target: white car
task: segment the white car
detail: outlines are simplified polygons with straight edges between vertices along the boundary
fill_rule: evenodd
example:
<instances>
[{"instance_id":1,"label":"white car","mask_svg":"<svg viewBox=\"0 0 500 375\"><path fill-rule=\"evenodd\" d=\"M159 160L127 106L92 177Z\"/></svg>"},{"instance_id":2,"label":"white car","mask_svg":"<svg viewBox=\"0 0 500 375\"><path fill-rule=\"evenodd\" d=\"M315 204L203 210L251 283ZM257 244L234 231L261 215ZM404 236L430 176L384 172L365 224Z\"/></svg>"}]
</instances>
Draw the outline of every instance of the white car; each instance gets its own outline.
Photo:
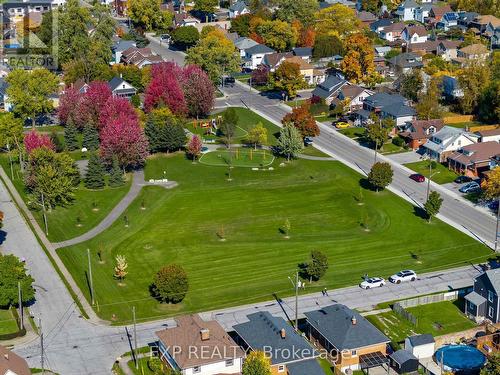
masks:
<instances>
[{"instance_id":1,"label":"white car","mask_svg":"<svg viewBox=\"0 0 500 375\"><path fill-rule=\"evenodd\" d=\"M412 270L403 270L394 275L390 276L389 280L390 282L398 284L402 282L413 281L417 280L417 274Z\"/></svg>"},{"instance_id":2,"label":"white car","mask_svg":"<svg viewBox=\"0 0 500 375\"><path fill-rule=\"evenodd\" d=\"M360 287L364 289L368 289L377 287L381 287L385 285L387 283L386 282L383 278L377 277L371 277L364 280L364 281L360 283Z\"/></svg>"}]
</instances>

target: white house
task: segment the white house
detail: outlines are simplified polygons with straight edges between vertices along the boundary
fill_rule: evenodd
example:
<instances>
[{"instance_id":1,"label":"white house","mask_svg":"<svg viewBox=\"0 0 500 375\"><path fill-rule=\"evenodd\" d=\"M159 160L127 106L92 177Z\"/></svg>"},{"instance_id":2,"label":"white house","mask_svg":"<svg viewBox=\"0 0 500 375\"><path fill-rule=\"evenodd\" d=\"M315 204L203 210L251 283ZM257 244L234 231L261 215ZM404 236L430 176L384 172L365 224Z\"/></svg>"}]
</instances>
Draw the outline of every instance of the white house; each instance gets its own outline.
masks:
<instances>
[{"instance_id":1,"label":"white house","mask_svg":"<svg viewBox=\"0 0 500 375\"><path fill-rule=\"evenodd\" d=\"M415 9L415 20L421 23L425 23L426 20L429 16L430 11L432 8L432 4L430 3L431 2L427 3L422 2L422 5Z\"/></svg>"},{"instance_id":2,"label":"white house","mask_svg":"<svg viewBox=\"0 0 500 375\"><path fill-rule=\"evenodd\" d=\"M435 159L440 162L445 162L450 154L464 147L478 142L480 136L468 132L463 129L445 126L431 137L423 146L426 153L430 158Z\"/></svg>"},{"instance_id":3,"label":"white house","mask_svg":"<svg viewBox=\"0 0 500 375\"><path fill-rule=\"evenodd\" d=\"M446 61L450 61L457 58L457 53L458 47L461 43L461 41L457 40L443 40L438 43L436 51L436 55L441 57L442 58Z\"/></svg>"},{"instance_id":4,"label":"white house","mask_svg":"<svg viewBox=\"0 0 500 375\"><path fill-rule=\"evenodd\" d=\"M246 50L259 44L259 43L252 39L245 37L240 37L233 41L236 48L239 50L241 59L242 58L244 58L246 54Z\"/></svg>"},{"instance_id":5,"label":"white house","mask_svg":"<svg viewBox=\"0 0 500 375\"><path fill-rule=\"evenodd\" d=\"M440 21L436 24L437 28L444 29L442 30L447 31L451 28L459 26L458 25L458 17L456 13L452 12L448 12L443 15L443 16Z\"/></svg>"},{"instance_id":6,"label":"white house","mask_svg":"<svg viewBox=\"0 0 500 375\"><path fill-rule=\"evenodd\" d=\"M120 74L120 77L113 77L108 83L113 95L116 96L126 98L130 98L137 93L137 89L129 83L123 79Z\"/></svg>"},{"instance_id":7,"label":"white house","mask_svg":"<svg viewBox=\"0 0 500 375\"><path fill-rule=\"evenodd\" d=\"M402 32L401 36L404 41L409 44L415 44L424 43L426 42L428 38L428 34L426 29L422 26L406 26Z\"/></svg>"},{"instance_id":8,"label":"white house","mask_svg":"<svg viewBox=\"0 0 500 375\"><path fill-rule=\"evenodd\" d=\"M433 336L430 334L420 334L422 335L417 335L409 337L405 339L405 350L411 352L414 356L418 358L418 359L429 358L433 356L435 351L435 342Z\"/></svg>"},{"instance_id":9,"label":"white house","mask_svg":"<svg viewBox=\"0 0 500 375\"><path fill-rule=\"evenodd\" d=\"M114 64L119 64L121 61L122 56L123 52L132 47L136 47L136 45L135 41L132 41L120 39L118 42L116 42L112 48L113 52L113 57L111 62L112 66Z\"/></svg>"},{"instance_id":10,"label":"white house","mask_svg":"<svg viewBox=\"0 0 500 375\"><path fill-rule=\"evenodd\" d=\"M398 6L398 7L396 12L395 12L401 21L411 21L415 20L415 11L419 6L420 5L414 1L416 0L407 0Z\"/></svg>"},{"instance_id":11,"label":"white house","mask_svg":"<svg viewBox=\"0 0 500 375\"><path fill-rule=\"evenodd\" d=\"M244 63L245 68L253 70L257 68L261 64L263 59L266 55L275 53L275 51L265 45L261 44L258 44L245 50L245 59L244 57L245 65Z\"/></svg>"},{"instance_id":12,"label":"white house","mask_svg":"<svg viewBox=\"0 0 500 375\"><path fill-rule=\"evenodd\" d=\"M240 0L230 6L229 11L229 16L232 20L233 19L241 15L247 14L250 13L250 9L245 2L246 1Z\"/></svg>"},{"instance_id":13,"label":"white house","mask_svg":"<svg viewBox=\"0 0 500 375\"><path fill-rule=\"evenodd\" d=\"M160 359L170 367L184 375L196 374L201 375L232 374L241 373L244 353L224 330L217 321L204 321L197 315L189 315L176 318L177 327L166 329L156 332L159 342L158 350ZM205 354L208 349L210 354Z\"/></svg>"},{"instance_id":14,"label":"white house","mask_svg":"<svg viewBox=\"0 0 500 375\"><path fill-rule=\"evenodd\" d=\"M399 23L394 23L390 25L383 28L382 29L379 33L380 38L381 38L390 42L396 41L402 38L401 37L402 32L406 26L403 22L397 22Z\"/></svg>"}]
</instances>

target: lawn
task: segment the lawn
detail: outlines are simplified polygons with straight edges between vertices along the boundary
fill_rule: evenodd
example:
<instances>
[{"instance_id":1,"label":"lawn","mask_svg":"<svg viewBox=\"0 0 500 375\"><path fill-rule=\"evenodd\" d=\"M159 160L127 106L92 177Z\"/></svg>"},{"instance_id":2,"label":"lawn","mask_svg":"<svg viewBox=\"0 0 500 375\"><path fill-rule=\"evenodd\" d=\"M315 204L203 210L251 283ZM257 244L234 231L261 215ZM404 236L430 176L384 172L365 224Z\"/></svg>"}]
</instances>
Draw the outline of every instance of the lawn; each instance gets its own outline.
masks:
<instances>
[{"instance_id":1,"label":"lawn","mask_svg":"<svg viewBox=\"0 0 500 375\"><path fill-rule=\"evenodd\" d=\"M261 122L268 131L268 140L265 145L276 145L279 134L279 129L277 126L253 112L245 108L234 107L235 110L239 118L238 127L233 142L236 143L242 143L244 142L249 130L253 128L257 123ZM194 127L192 122L187 127L190 132L200 135L202 138L215 140L221 142L221 138L214 135L205 135L207 129L202 129L200 126ZM222 116L223 112L221 112L209 117L212 118Z\"/></svg>"},{"instance_id":2,"label":"lawn","mask_svg":"<svg viewBox=\"0 0 500 375\"><path fill-rule=\"evenodd\" d=\"M453 182L458 175L454 171L448 170L447 167L440 163L435 163L434 167L431 173L433 175L431 179L434 182L438 184L443 184ZM407 164L404 165L408 168L427 177L429 176L429 161L425 160Z\"/></svg>"},{"instance_id":3,"label":"lawn","mask_svg":"<svg viewBox=\"0 0 500 375\"><path fill-rule=\"evenodd\" d=\"M19 331L19 328L15 319L10 310L6 309L0 309L0 335L15 333Z\"/></svg>"},{"instance_id":4,"label":"lawn","mask_svg":"<svg viewBox=\"0 0 500 375\"><path fill-rule=\"evenodd\" d=\"M231 166L236 167L265 167L271 165L274 159L274 157L270 151L266 150L255 150L251 148L247 149L243 148L235 148L230 150L219 150L207 153L202 156L199 161L200 163L212 166L222 166L227 167Z\"/></svg>"},{"instance_id":5,"label":"lawn","mask_svg":"<svg viewBox=\"0 0 500 375\"><path fill-rule=\"evenodd\" d=\"M307 146L302 150L301 154L310 156L327 157L331 157L316 148L312 146Z\"/></svg>"},{"instance_id":6,"label":"lawn","mask_svg":"<svg viewBox=\"0 0 500 375\"><path fill-rule=\"evenodd\" d=\"M275 292L281 297L292 295L293 291L288 279L300 263L307 261L311 250L320 249L328 255L331 265L323 279L316 283L307 285L304 293L356 284L364 273L387 276L403 268L429 271L485 261L491 253L486 247L438 220L428 223L414 214L413 206L388 191L378 193L364 190L362 206L358 202L361 175L337 162L298 160L281 167L282 158L273 163L274 170L254 171L249 168L234 168L231 173L232 182L227 181L227 168L214 167L191 162L181 153L149 159L146 168L146 179L163 177L163 171L167 171L167 178L178 182L179 186L171 190L153 186L144 188L139 196L125 212L129 219L129 227L119 219L108 230L87 242L57 251L88 299L89 291L86 279L87 263L86 248L90 249L94 285L99 315L106 319L114 318L115 323L130 323L132 306L136 306L138 320L156 318L270 300ZM173 262L181 264L188 272L190 288L186 298L178 305L160 304L148 293L154 275L162 266ZM128 274L122 287L112 277L117 254L124 255L128 262ZM291 224L290 239L285 239L280 230L287 218ZM226 241L220 241L218 234L225 232ZM411 255L420 250L418 263ZM102 257L101 263L96 254L99 249Z\"/></svg>"},{"instance_id":7,"label":"lawn","mask_svg":"<svg viewBox=\"0 0 500 375\"><path fill-rule=\"evenodd\" d=\"M363 127L353 127L349 128L343 129L338 130L340 133L350 138L357 138L364 137L366 132L366 129Z\"/></svg>"},{"instance_id":8,"label":"lawn","mask_svg":"<svg viewBox=\"0 0 500 375\"><path fill-rule=\"evenodd\" d=\"M130 180L123 187L117 188L107 188L100 190L90 190L85 188L82 181L75 193L75 199L72 204L65 207L57 207L51 211L47 211L47 218L49 230L48 239L53 242L57 242L78 236L86 232L91 229L99 223L127 193L130 187ZM13 184L25 202L29 202L29 197L26 193L21 172L17 163L15 163ZM9 177L11 177L9 162L7 155L3 154L0 157L0 164ZM39 225L44 228L43 214L41 210L33 210L32 212Z\"/></svg>"},{"instance_id":9,"label":"lawn","mask_svg":"<svg viewBox=\"0 0 500 375\"><path fill-rule=\"evenodd\" d=\"M459 306L458 301L444 301L405 309L417 317L417 324L416 326L392 311L375 315L367 316L367 319L389 337L393 343L403 342L406 337L416 334L429 333L435 336L458 332L472 328L476 326L472 321L465 316Z\"/></svg>"}]
</instances>

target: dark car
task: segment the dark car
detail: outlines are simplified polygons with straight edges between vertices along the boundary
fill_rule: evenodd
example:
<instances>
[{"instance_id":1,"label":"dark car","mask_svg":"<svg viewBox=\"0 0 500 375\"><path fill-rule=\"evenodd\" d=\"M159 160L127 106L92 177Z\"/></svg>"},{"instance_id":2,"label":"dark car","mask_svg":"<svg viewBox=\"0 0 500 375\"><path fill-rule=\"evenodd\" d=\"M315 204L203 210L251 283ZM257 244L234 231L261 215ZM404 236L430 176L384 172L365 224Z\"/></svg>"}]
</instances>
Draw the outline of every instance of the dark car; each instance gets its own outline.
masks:
<instances>
[{"instance_id":1,"label":"dark car","mask_svg":"<svg viewBox=\"0 0 500 375\"><path fill-rule=\"evenodd\" d=\"M467 183L472 181L472 178L471 178L467 176L459 176L453 181L458 184Z\"/></svg>"},{"instance_id":2,"label":"dark car","mask_svg":"<svg viewBox=\"0 0 500 375\"><path fill-rule=\"evenodd\" d=\"M224 85L227 86L233 87L235 83L235 78L233 77L225 77L224 80Z\"/></svg>"},{"instance_id":3,"label":"dark car","mask_svg":"<svg viewBox=\"0 0 500 375\"><path fill-rule=\"evenodd\" d=\"M495 201L490 202L488 205L489 208L495 212L497 212L499 207L499 201L497 200L493 200Z\"/></svg>"},{"instance_id":4,"label":"dark car","mask_svg":"<svg viewBox=\"0 0 500 375\"><path fill-rule=\"evenodd\" d=\"M425 181L425 177L421 174L412 174L411 176L410 174L410 179L414 180L415 181L420 183Z\"/></svg>"},{"instance_id":5,"label":"dark car","mask_svg":"<svg viewBox=\"0 0 500 375\"><path fill-rule=\"evenodd\" d=\"M477 182L473 181L472 181L463 186L459 189L459 192L466 194L471 193L477 193L481 192L481 188L479 184Z\"/></svg>"},{"instance_id":6,"label":"dark car","mask_svg":"<svg viewBox=\"0 0 500 375\"><path fill-rule=\"evenodd\" d=\"M313 144L313 140L312 137L310 137L306 136L304 139L304 144L305 146L309 146L309 145Z\"/></svg>"}]
</instances>

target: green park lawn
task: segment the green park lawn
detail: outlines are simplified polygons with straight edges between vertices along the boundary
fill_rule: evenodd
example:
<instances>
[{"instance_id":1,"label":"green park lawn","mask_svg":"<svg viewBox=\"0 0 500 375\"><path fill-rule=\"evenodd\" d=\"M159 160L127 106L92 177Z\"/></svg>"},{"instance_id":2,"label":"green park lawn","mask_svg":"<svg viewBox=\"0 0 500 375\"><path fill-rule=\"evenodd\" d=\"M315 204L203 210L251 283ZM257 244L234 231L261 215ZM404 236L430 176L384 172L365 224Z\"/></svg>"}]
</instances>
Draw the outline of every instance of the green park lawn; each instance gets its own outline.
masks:
<instances>
[{"instance_id":1,"label":"green park lawn","mask_svg":"<svg viewBox=\"0 0 500 375\"><path fill-rule=\"evenodd\" d=\"M236 143L244 143L246 139L249 130L253 128L257 123L261 122L268 131L268 140L265 145L276 145L279 134L279 128L269 121L256 114L256 113L246 108L234 107L235 110L239 118L238 127L233 142ZM200 127L194 128L193 123L191 123L186 127L191 133L197 134L206 139L213 139L218 141L222 141L218 137L211 135L205 136L205 130ZM210 116L211 119L218 116L222 116L223 112ZM204 120L199 120L198 123L202 121Z\"/></svg>"},{"instance_id":2,"label":"green park lawn","mask_svg":"<svg viewBox=\"0 0 500 375\"><path fill-rule=\"evenodd\" d=\"M435 163L435 167L430 174L434 174L431 179L434 182L438 184L443 184L453 182L458 175L454 171L448 170L447 167L440 163ZM412 163L405 164L405 166L414 171L423 175L427 178L429 175L429 161L424 160Z\"/></svg>"},{"instance_id":3,"label":"green park lawn","mask_svg":"<svg viewBox=\"0 0 500 375\"><path fill-rule=\"evenodd\" d=\"M16 321L11 311L7 309L0 309L0 335L15 333L19 331L19 329Z\"/></svg>"},{"instance_id":4,"label":"green park lawn","mask_svg":"<svg viewBox=\"0 0 500 375\"><path fill-rule=\"evenodd\" d=\"M117 188L113 188L107 187L100 190L90 190L85 188L82 181L75 193L75 198L72 203L64 207L57 207L51 211L47 211L47 218L49 230L48 239L52 242L58 242L76 237L90 230L100 222L126 194L130 187L130 179L124 186ZM28 203L29 199L23 182L23 178L18 164L14 164L14 177L12 181L17 190L25 202ZM0 164L8 176L11 177L9 162L7 155L3 154L0 157ZM41 210L33 210L32 212L39 225L43 230L44 226L43 216Z\"/></svg>"},{"instance_id":5,"label":"green park lawn","mask_svg":"<svg viewBox=\"0 0 500 375\"><path fill-rule=\"evenodd\" d=\"M444 301L405 309L417 317L417 322L416 326L392 311L366 317L371 322L385 334L395 343L402 342L406 337L417 334L429 333L434 336L438 336L470 329L476 326L473 322L464 315L457 301Z\"/></svg>"},{"instance_id":6,"label":"green park lawn","mask_svg":"<svg viewBox=\"0 0 500 375\"><path fill-rule=\"evenodd\" d=\"M234 168L231 173L232 181L227 181L227 168L210 166L187 160L182 152L148 159L145 179L162 178L164 170L168 178L180 184L170 191L159 187L145 187L125 213L129 219L129 227L119 219L107 230L88 242L57 251L86 296L89 297L86 248L91 251L94 292L97 303L96 310L101 317L119 323L130 323L132 306L136 307L138 320L143 320L251 303L273 299L273 292L282 297L294 294L288 278L297 268L298 264L308 260L310 251L314 249L323 250L328 256L331 265L321 282L306 285L304 293L356 284L365 273L387 276L401 269L411 268L419 272L453 267L483 261L491 254L486 247L438 220L430 224L415 214L413 206L389 192L363 191L363 204L358 204L361 175L337 162L297 160L280 168L281 158L273 163L274 170L254 171L249 168ZM184 266L189 276L189 291L182 303L176 305L160 304L150 296L149 289L154 275L162 266L174 262ZM128 274L122 287L112 277L117 254L124 255L128 262ZM280 230L287 218L291 224L290 239L285 239ZM226 241L220 241L218 234L223 230ZM418 263L411 255L419 251ZM102 258L100 262L96 254L99 249Z\"/></svg>"},{"instance_id":7,"label":"green park lawn","mask_svg":"<svg viewBox=\"0 0 500 375\"><path fill-rule=\"evenodd\" d=\"M272 164L274 157L269 150L260 150L262 149L255 150L251 148L234 148L230 150L218 150L207 153L201 156L199 160L200 163L212 166L239 167L266 167Z\"/></svg>"}]
</instances>

